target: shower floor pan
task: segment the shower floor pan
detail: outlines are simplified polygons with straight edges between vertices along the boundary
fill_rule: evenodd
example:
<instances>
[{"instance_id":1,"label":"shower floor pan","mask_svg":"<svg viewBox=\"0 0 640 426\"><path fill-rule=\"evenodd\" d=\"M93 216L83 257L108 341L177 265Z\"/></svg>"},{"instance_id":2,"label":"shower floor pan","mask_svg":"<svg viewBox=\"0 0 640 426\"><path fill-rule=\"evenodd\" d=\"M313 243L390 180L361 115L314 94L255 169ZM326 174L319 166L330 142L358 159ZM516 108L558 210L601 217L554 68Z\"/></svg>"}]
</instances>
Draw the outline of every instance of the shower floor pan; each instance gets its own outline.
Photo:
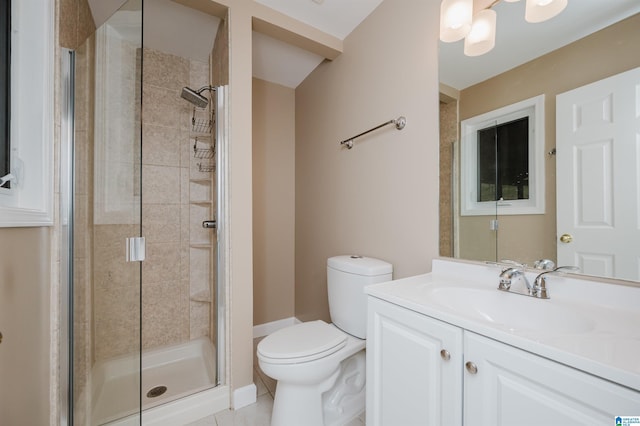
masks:
<instances>
[{"instance_id":1,"label":"shower floor pan","mask_svg":"<svg viewBox=\"0 0 640 426\"><path fill-rule=\"evenodd\" d=\"M159 348L143 352L142 357L142 390L139 389L139 354L132 354L97 363L92 370L92 396L93 404L92 425L102 425L136 413L142 396L142 411L147 410L151 408L215 386L216 361L214 347L208 338L199 338L186 343Z\"/></svg>"}]
</instances>

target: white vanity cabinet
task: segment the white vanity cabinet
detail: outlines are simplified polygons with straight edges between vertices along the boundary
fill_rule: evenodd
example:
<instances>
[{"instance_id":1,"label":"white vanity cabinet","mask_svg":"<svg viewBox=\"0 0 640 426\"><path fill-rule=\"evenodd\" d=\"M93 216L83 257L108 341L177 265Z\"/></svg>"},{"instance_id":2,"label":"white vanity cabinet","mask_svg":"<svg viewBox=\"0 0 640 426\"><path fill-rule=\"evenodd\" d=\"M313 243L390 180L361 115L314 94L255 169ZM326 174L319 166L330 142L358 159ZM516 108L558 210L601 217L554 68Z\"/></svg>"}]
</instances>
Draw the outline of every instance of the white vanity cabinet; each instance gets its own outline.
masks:
<instances>
[{"instance_id":1,"label":"white vanity cabinet","mask_svg":"<svg viewBox=\"0 0 640 426\"><path fill-rule=\"evenodd\" d=\"M367 426L384 426L441 425L454 426L462 424L462 398L463 330L456 327L373 297L369 297L367 341L367 393L366 410Z\"/></svg>"},{"instance_id":2,"label":"white vanity cabinet","mask_svg":"<svg viewBox=\"0 0 640 426\"><path fill-rule=\"evenodd\" d=\"M640 414L640 393L567 366L465 330L464 335L464 425L468 426L555 425L614 425L616 416Z\"/></svg>"},{"instance_id":3,"label":"white vanity cabinet","mask_svg":"<svg viewBox=\"0 0 640 426\"><path fill-rule=\"evenodd\" d=\"M640 392L472 332L375 297L369 297L367 348L367 424L376 426L449 425L481 426L570 425L596 425L615 424L614 416L640 415Z\"/></svg>"}]
</instances>

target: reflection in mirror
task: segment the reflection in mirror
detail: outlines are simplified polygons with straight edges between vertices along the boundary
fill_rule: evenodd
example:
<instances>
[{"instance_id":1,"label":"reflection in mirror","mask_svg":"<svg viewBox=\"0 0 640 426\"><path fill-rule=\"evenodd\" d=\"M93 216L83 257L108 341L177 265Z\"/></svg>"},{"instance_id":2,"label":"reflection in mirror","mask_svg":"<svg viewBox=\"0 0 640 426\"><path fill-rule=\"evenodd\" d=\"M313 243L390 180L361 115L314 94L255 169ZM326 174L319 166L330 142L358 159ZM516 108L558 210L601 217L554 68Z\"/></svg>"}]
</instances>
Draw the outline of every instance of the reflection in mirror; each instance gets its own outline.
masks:
<instances>
[{"instance_id":1,"label":"reflection in mirror","mask_svg":"<svg viewBox=\"0 0 640 426\"><path fill-rule=\"evenodd\" d=\"M606 17L603 25L588 34L584 28L580 28L581 33L563 45L536 47L520 40L517 54L524 50L542 50L543 54L478 77L473 75L475 71L486 72L479 61L500 62L490 56L496 54L509 56L509 52L500 53L501 41L498 37L495 50L481 57L460 59L469 62L456 62L447 57L456 46L441 46L441 90L452 100L441 107L441 218L448 210L452 215L448 222L441 220L441 255L476 260L514 259L532 265L536 260L545 258L557 261L560 231L556 229L556 167L563 168L564 164L556 164L556 98L559 94L640 66L640 55L636 54L640 39L640 4L634 1L617 0L599 5L603 10L591 17L593 23L600 15ZM489 229L495 215L469 217L468 226L462 226L460 199L461 139L460 122L539 95L544 95L544 147L538 159L543 163L544 177L544 213L535 214L498 216L499 228L496 232ZM566 10L557 19L577 20L579 16L578 11L586 2L570 1ZM497 11L499 21L504 11L521 3L509 3L499 2ZM551 34L552 26L541 26L544 35L539 37L549 42L555 38ZM447 70L445 64L456 63L454 72ZM610 273L596 274L616 277L615 268ZM508 25L499 23L498 28L507 31ZM526 27L522 21L523 30L532 31L533 25ZM442 152L450 152L450 160L443 156ZM454 54L463 55L461 46ZM573 194L557 194L563 198ZM509 36L518 41L516 34Z\"/></svg>"},{"instance_id":2,"label":"reflection in mirror","mask_svg":"<svg viewBox=\"0 0 640 426\"><path fill-rule=\"evenodd\" d=\"M529 199L529 187L528 178L529 174L528 155L529 138L528 140L529 117L525 116L506 123L496 125L478 130L478 202L491 202Z\"/></svg>"}]
</instances>

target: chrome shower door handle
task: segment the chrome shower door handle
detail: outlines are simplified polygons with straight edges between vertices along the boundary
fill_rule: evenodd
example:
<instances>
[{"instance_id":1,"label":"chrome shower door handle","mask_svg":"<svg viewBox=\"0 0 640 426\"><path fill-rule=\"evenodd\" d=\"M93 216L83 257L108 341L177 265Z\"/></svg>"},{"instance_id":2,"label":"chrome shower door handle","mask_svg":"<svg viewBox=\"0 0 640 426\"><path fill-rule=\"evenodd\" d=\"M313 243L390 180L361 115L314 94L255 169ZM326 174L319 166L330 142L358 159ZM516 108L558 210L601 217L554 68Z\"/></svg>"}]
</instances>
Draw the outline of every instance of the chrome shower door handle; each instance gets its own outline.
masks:
<instances>
[{"instance_id":1,"label":"chrome shower door handle","mask_svg":"<svg viewBox=\"0 0 640 426\"><path fill-rule=\"evenodd\" d=\"M217 227L217 221L215 220L208 220L202 222L202 227L205 228L216 229Z\"/></svg>"}]
</instances>

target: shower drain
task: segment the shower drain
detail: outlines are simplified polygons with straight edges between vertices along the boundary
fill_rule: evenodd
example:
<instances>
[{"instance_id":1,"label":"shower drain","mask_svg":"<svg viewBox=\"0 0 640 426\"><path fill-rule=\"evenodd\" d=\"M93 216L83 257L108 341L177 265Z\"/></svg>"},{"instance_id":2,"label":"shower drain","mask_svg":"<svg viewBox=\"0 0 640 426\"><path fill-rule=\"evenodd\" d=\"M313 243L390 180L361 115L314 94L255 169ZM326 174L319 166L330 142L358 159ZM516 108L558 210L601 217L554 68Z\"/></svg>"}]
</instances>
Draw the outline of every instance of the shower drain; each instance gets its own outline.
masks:
<instances>
[{"instance_id":1,"label":"shower drain","mask_svg":"<svg viewBox=\"0 0 640 426\"><path fill-rule=\"evenodd\" d=\"M166 392L168 387L160 385L162 386L158 386L154 387L147 392L146 396L149 398L154 398L160 396Z\"/></svg>"}]
</instances>

